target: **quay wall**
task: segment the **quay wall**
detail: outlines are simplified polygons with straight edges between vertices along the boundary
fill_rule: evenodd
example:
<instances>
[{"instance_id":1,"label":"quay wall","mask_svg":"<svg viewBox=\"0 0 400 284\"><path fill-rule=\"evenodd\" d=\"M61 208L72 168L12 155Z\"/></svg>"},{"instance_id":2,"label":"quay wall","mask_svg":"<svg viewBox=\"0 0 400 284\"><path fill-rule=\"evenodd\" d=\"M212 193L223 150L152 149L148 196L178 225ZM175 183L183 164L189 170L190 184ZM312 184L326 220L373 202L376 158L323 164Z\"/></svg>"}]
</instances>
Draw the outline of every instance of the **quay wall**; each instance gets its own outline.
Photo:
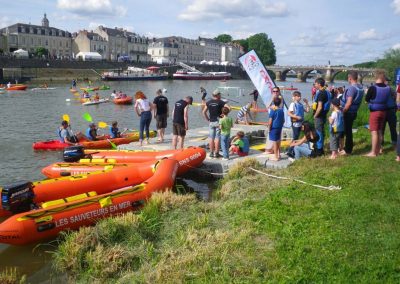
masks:
<instances>
[{"instance_id":1,"label":"quay wall","mask_svg":"<svg viewBox=\"0 0 400 284\"><path fill-rule=\"evenodd\" d=\"M129 66L133 66L142 68L146 68L150 66L156 66L160 67L160 71L166 71L171 75L182 67L175 65L158 65L151 62L145 63L137 62L131 63L103 61L82 61L35 59L20 59L0 57L0 81L14 80L23 81L40 81L45 80L64 81L68 81L75 78L95 80L100 78L98 74L108 70L119 69L125 70ZM236 66L202 65L194 65L195 68L203 72L208 72L212 71L217 72L222 71L231 72L233 79L243 79L248 78L246 73L241 68Z\"/></svg>"}]
</instances>

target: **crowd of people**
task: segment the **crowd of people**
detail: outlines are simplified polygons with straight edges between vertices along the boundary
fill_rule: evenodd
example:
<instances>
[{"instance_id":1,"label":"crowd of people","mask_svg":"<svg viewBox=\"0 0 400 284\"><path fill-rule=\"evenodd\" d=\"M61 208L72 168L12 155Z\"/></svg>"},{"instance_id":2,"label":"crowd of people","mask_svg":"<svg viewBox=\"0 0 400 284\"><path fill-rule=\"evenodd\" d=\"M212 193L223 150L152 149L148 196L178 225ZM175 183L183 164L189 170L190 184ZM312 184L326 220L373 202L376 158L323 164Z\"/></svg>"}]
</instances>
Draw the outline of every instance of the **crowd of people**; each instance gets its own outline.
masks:
<instances>
[{"instance_id":1,"label":"crowd of people","mask_svg":"<svg viewBox=\"0 0 400 284\"><path fill-rule=\"evenodd\" d=\"M352 154L354 145L353 136L353 124L357 117L358 110L363 102L367 102L370 110L369 123L369 128L371 135L371 151L364 156L375 157L383 152L383 135L386 123L389 125L392 145L397 145L397 161L400 161L400 144L396 126L396 112L400 107L400 85L396 91L392 90L388 84L388 80L383 71L376 71L376 81L366 91L358 81L358 73L352 70L348 75L348 86L329 89L323 78L317 78L314 83L311 106L307 99L302 99L300 91L293 91L292 96L292 101L288 109L288 115L291 121L293 135L293 139L287 152L288 156L293 159L299 159L303 157L316 157L325 155L325 125L329 125L329 139L330 159L335 159L339 156ZM226 101L221 99L221 94L219 90L213 91L211 99L207 100L207 91L201 86L202 115L209 125L209 157L229 159L230 154L247 155L249 151L249 142L243 132L238 132L231 142L231 129L235 123L248 124L253 120L251 109L257 108L257 100L259 95L256 90L251 93L253 100L240 108L234 121L229 115L231 108ZM165 131L170 112L166 89L158 89L152 103L142 91L136 92L134 109L139 119L139 144L149 143L151 120L155 118L158 135L158 142L162 143L165 139ZM279 87L273 87L272 92L272 103L268 108L269 118L267 125L270 144L264 152L274 155L269 159L278 161L281 157L281 148L282 130L285 122L284 103ZM193 96L187 96L175 102L172 111L172 149L183 148L186 132L189 128L189 107L193 102ZM86 134L91 139L103 139L95 131L96 126L91 124ZM111 137L118 137L118 127L113 124L114 130L110 130ZM305 114L312 111L313 122L305 121ZM64 141L69 141L64 131L60 138ZM114 91L115 96L120 95Z\"/></svg>"}]
</instances>

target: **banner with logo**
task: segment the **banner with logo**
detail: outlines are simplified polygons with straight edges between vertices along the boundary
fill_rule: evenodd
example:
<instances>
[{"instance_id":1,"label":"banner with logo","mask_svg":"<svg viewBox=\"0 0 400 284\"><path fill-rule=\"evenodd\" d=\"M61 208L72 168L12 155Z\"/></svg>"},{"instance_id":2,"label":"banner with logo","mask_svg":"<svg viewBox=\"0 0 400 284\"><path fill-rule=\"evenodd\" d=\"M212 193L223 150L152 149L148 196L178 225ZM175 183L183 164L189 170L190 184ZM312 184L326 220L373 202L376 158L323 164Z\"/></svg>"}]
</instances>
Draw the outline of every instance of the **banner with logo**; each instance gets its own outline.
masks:
<instances>
[{"instance_id":1,"label":"banner with logo","mask_svg":"<svg viewBox=\"0 0 400 284\"><path fill-rule=\"evenodd\" d=\"M394 80L395 78L395 83L396 85L400 84L400 68L397 68L395 72L395 76Z\"/></svg>"},{"instance_id":2,"label":"banner with logo","mask_svg":"<svg viewBox=\"0 0 400 284\"><path fill-rule=\"evenodd\" d=\"M276 86L274 82L269 75L265 67L254 50L252 50L238 58L257 90L265 105L268 108L271 104L273 96L272 95L272 89ZM286 103L284 103L285 122L284 127L291 127L291 122L290 118L287 113L288 111Z\"/></svg>"}]
</instances>

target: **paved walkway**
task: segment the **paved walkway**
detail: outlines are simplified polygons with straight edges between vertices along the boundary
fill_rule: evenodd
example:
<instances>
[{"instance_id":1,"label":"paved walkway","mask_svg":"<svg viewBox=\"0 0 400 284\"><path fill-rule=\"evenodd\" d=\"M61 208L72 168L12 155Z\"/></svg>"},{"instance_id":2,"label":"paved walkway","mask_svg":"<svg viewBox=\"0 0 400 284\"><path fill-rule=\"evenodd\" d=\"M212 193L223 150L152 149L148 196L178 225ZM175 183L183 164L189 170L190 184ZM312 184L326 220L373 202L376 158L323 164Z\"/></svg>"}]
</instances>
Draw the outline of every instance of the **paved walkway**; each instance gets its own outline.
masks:
<instances>
[{"instance_id":1,"label":"paved walkway","mask_svg":"<svg viewBox=\"0 0 400 284\"><path fill-rule=\"evenodd\" d=\"M229 160L225 161L221 159L209 158L207 154L207 157L204 161L202 166L197 170L200 174L209 175L215 177L222 177L233 165L246 158L232 155ZM171 149L172 141L172 134L165 135L165 139L164 143L158 143L156 138L150 138L150 144L146 145L140 146L138 142L134 142L126 145L122 145L118 146L119 149L136 150L154 150L158 151ZM196 146L208 149L208 127L201 127L203 128L190 129L187 133L184 143L185 147ZM238 131L242 131L253 141L259 141L260 144L265 142L265 126L251 125L235 125L231 132L231 136L234 136ZM261 151L250 149L248 158L254 158L262 164L270 168L286 168L290 163L286 155L282 154L282 159L279 161L270 161L269 159L270 155L267 155ZM291 134L291 130L286 130L283 132L287 134L288 138Z\"/></svg>"}]
</instances>

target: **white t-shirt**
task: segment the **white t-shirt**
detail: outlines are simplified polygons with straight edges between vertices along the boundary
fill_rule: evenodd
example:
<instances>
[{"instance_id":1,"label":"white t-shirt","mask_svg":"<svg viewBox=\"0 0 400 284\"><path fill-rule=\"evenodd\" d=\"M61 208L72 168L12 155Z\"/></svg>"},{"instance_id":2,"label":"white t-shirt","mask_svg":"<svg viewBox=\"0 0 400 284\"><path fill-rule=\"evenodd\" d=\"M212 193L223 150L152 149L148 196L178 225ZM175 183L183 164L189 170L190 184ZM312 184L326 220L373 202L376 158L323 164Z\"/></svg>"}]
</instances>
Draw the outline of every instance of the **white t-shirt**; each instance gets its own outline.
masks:
<instances>
[{"instance_id":1,"label":"white t-shirt","mask_svg":"<svg viewBox=\"0 0 400 284\"><path fill-rule=\"evenodd\" d=\"M137 99L135 104L135 108L138 107L140 111L141 112L146 111L150 111L151 109L150 103L148 99Z\"/></svg>"},{"instance_id":2,"label":"white t-shirt","mask_svg":"<svg viewBox=\"0 0 400 284\"><path fill-rule=\"evenodd\" d=\"M332 121L331 125L334 130L337 126L338 120L338 115L337 111L332 111L331 116L330 114L330 119L331 117Z\"/></svg>"},{"instance_id":3,"label":"white t-shirt","mask_svg":"<svg viewBox=\"0 0 400 284\"><path fill-rule=\"evenodd\" d=\"M296 103L292 102L291 103L289 106L288 111L294 114L295 114L295 104ZM294 127L300 127L302 126L302 122L301 121L299 122L294 122L292 123ZM301 104L301 102L298 103Z\"/></svg>"}]
</instances>

